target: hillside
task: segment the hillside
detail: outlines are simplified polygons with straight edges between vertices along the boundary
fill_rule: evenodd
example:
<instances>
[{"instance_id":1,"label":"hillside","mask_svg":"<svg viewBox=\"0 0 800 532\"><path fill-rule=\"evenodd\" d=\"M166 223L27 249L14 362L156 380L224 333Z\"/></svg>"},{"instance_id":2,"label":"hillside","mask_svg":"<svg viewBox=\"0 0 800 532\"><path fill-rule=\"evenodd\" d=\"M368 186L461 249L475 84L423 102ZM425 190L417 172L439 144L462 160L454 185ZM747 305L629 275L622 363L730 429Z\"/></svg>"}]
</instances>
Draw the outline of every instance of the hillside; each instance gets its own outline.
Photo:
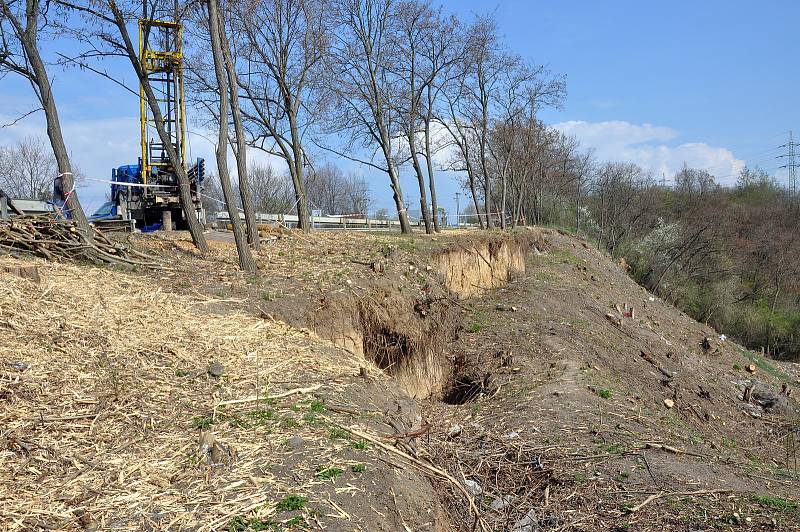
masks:
<instances>
[{"instance_id":1,"label":"hillside","mask_svg":"<svg viewBox=\"0 0 800 532\"><path fill-rule=\"evenodd\" d=\"M494 530L795 529L800 516L795 450L786 451L787 431L798 425L796 368L766 361L646 293L619 266L581 240L549 229L505 234L454 233L436 237L402 237L360 233L274 234L257 255L260 273L251 277L236 271L235 248L221 234L207 257L196 256L186 235L133 237L133 244L166 264L159 270L124 271L0 255L0 362L0 505L5 529L336 530L459 530L474 526ZM37 266L40 282L18 277L15 268ZM623 316L626 306L634 308L634 317Z\"/></svg>"}]
</instances>

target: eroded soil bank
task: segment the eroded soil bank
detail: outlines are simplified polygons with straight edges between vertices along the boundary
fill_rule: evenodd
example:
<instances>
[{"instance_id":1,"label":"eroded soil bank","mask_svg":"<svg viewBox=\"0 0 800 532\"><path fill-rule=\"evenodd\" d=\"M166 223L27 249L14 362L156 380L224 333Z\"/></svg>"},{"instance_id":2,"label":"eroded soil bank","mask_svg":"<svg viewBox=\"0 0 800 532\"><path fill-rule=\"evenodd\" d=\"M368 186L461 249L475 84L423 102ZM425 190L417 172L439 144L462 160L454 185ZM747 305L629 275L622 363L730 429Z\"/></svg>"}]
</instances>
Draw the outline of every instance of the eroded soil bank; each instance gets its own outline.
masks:
<instances>
[{"instance_id":1,"label":"eroded soil bank","mask_svg":"<svg viewBox=\"0 0 800 532\"><path fill-rule=\"evenodd\" d=\"M786 452L787 436L796 422L796 403L785 395L798 384L776 364L761 359L644 291L617 265L583 241L557 231L540 230L415 245L414 249L396 249L361 264L363 275L348 275L344 289L328 291L305 319L311 329L336 342L338 334L346 338L342 346L380 368L423 406L423 418L410 425L427 428L425 436L409 439L425 457L445 467L475 493L485 520L495 530L521 529L534 523L542 530L601 529L659 530L666 526L692 530L730 527L792 529L800 514L795 496L800 485ZM455 529L472 526L474 517L461 492L443 485L442 497ZM766 399L752 400L752 390L765 390Z\"/></svg>"},{"instance_id":2,"label":"eroded soil bank","mask_svg":"<svg viewBox=\"0 0 800 532\"><path fill-rule=\"evenodd\" d=\"M540 236L525 232L513 237L498 235L488 238L465 238L410 255L393 248L371 262L356 262L371 274L355 283L349 279L344 282L347 289L331 291L320 297L316 306L300 317L291 318L348 351L373 363L396 381L412 397L418 399L441 399L452 393L456 357L451 348L463 326L463 317L466 310L461 301L506 285L512 279L524 275L527 255L544 252L546 244Z\"/></svg>"},{"instance_id":3,"label":"eroded soil bank","mask_svg":"<svg viewBox=\"0 0 800 532\"><path fill-rule=\"evenodd\" d=\"M495 530L793 529L798 519L798 481L785 459L784 436L795 421L790 412L764 403L765 391L795 390L793 378L643 291L616 265L580 239L544 228L510 234L463 233L430 238L362 234L277 235L258 252L259 275L247 276L237 272L233 245L216 242L209 257L195 255L185 235L135 237L134 241L173 266L161 272L116 272L83 266L41 265L42 285L8 277L18 294L32 294L64 324L57 351L49 347L53 327L20 313L6 294L0 324L0 338L31 365L20 381L0 380L4 427L0 455L11 477L0 495L18 527L80 528L86 522L131 529L247 529L464 530L477 526ZM195 450L208 432L237 455L227 463L211 464ZM69 302L94 271L103 273L76 311L97 319L71 324ZM164 317L177 309L196 324L190 335ZM71 478L56 506L47 506L55 483ZM70 387L76 378L101 383L76 395ZM206 371L213 358L223 363L228 374L216 378ZM137 502L156 493L166 494L161 505L142 506ZM142 333L121 352L126 328ZM267 392L278 399L237 402ZM774 400L795 409L792 397Z\"/></svg>"}]
</instances>

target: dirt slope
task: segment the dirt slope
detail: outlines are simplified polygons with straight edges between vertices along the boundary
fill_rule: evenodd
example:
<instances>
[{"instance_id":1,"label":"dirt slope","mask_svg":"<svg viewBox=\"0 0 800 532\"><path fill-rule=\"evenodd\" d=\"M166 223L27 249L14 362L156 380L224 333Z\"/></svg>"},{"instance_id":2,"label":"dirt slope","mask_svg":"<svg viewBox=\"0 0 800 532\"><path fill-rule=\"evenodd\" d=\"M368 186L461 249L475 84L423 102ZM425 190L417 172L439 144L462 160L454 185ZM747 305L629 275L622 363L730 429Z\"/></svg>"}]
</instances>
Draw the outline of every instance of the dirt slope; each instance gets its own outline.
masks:
<instances>
[{"instance_id":1,"label":"dirt slope","mask_svg":"<svg viewBox=\"0 0 800 532\"><path fill-rule=\"evenodd\" d=\"M650 295L632 281L619 266L583 242L555 231L546 231L548 252L528 255L526 272L502 289L487 292L472 301L460 339L452 348L457 364L455 401L467 401L462 405L430 404L425 414L436 422L433 437L439 461L446 461L482 488L482 496L494 501L514 500L492 513L497 530L522 526L529 511L542 529L659 529L666 526L689 530L737 527L800 529L797 495L800 483L787 468L784 440L789 426L797 426L796 404L780 395L781 384L792 382L788 375ZM764 383L753 389L779 396L777 406L768 410L742 400L746 388L754 379ZM655 493L678 492L689 494L655 499L637 512L629 511ZM626 305L634 308L634 318L622 317ZM752 363L756 369L752 374L745 369ZM786 496L796 499L784 505Z\"/></svg>"},{"instance_id":2,"label":"dirt slope","mask_svg":"<svg viewBox=\"0 0 800 532\"><path fill-rule=\"evenodd\" d=\"M800 394L787 374L644 292L617 265L582 241L550 229L509 234L466 232L412 238L362 233L275 234L258 253L259 275L238 273L232 244L213 241L210 256L198 257L184 234L133 237L133 242L170 266L161 271L121 272L0 257L1 265L38 264L44 280L39 285L0 271L5 292L0 293L0 467L0 520L7 529L106 527L183 530L203 529L464 530L474 527L496 530L607 530L798 529L800 483L787 463L783 437L795 421L796 402L779 394L781 383ZM208 432L223 446L214 459L202 449ZM207 373L210 361L220 361L227 371L219 379ZM282 396L269 400L236 402L258 395ZM623 316L625 305L635 307L634 318Z\"/></svg>"}]
</instances>

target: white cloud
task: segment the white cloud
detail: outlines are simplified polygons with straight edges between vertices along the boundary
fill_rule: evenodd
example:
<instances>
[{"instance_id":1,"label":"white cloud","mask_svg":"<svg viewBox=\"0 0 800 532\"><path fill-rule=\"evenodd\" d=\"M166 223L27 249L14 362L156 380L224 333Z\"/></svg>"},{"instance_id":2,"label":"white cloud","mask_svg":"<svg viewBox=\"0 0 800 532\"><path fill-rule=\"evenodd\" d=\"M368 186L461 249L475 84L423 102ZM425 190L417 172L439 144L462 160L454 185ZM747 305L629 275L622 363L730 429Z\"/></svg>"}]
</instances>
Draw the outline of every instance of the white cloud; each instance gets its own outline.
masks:
<instances>
[{"instance_id":1,"label":"white cloud","mask_svg":"<svg viewBox=\"0 0 800 532\"><path fill-rule=\"evenodd\" d=\"M711 146L705 143L675 143L679 138L678 132L671 128L649 124L638 125L623 121L590 122L580 121L568 121L553 125L559 131L577 138L586 147L595 149L597 157L603 161L630 161L650 170L657 176L665 175L669 181L685 162L690 167L707 170L717 177L717 181L723 184L730 184L735 182L737 174L745 164L744 160L737 159L731 151L725 148Z\"/></svg>"}]
</instances>

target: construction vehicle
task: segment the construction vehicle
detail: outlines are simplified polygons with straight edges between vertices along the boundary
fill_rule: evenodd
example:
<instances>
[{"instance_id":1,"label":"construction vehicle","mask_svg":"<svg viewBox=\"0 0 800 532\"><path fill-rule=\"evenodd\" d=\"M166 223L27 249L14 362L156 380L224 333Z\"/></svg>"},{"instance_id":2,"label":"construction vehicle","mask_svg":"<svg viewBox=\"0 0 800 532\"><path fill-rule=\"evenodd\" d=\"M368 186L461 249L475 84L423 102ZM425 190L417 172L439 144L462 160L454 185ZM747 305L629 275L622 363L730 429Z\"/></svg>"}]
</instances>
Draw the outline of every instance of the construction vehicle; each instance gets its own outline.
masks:
<instances>
[{"instance_id":1,"label":"construction vehicle","mask_svg":"<svg viewBox=\"0 0 800 532\"><path fill-rule=\"evenodd\" d=\"M135 227L144 231L159 229L187 229L187 216L196 216L204 223L204 215L200 198L205 172L203 158L198 158L187 168L182 36L182 25L176 21L139 19L139 58L144 75L157 97L163 126L178 157L178 164L189 176L193 212L185 212L181 205L177 170L169 158L156 128L156 118L152 112L143 86L140 82L140 135L141 153L137 164L124 165L112 170L111 201L103 205L90 219L96 222L107 220L131 220Z\"/></svg>"}]
</instances>

